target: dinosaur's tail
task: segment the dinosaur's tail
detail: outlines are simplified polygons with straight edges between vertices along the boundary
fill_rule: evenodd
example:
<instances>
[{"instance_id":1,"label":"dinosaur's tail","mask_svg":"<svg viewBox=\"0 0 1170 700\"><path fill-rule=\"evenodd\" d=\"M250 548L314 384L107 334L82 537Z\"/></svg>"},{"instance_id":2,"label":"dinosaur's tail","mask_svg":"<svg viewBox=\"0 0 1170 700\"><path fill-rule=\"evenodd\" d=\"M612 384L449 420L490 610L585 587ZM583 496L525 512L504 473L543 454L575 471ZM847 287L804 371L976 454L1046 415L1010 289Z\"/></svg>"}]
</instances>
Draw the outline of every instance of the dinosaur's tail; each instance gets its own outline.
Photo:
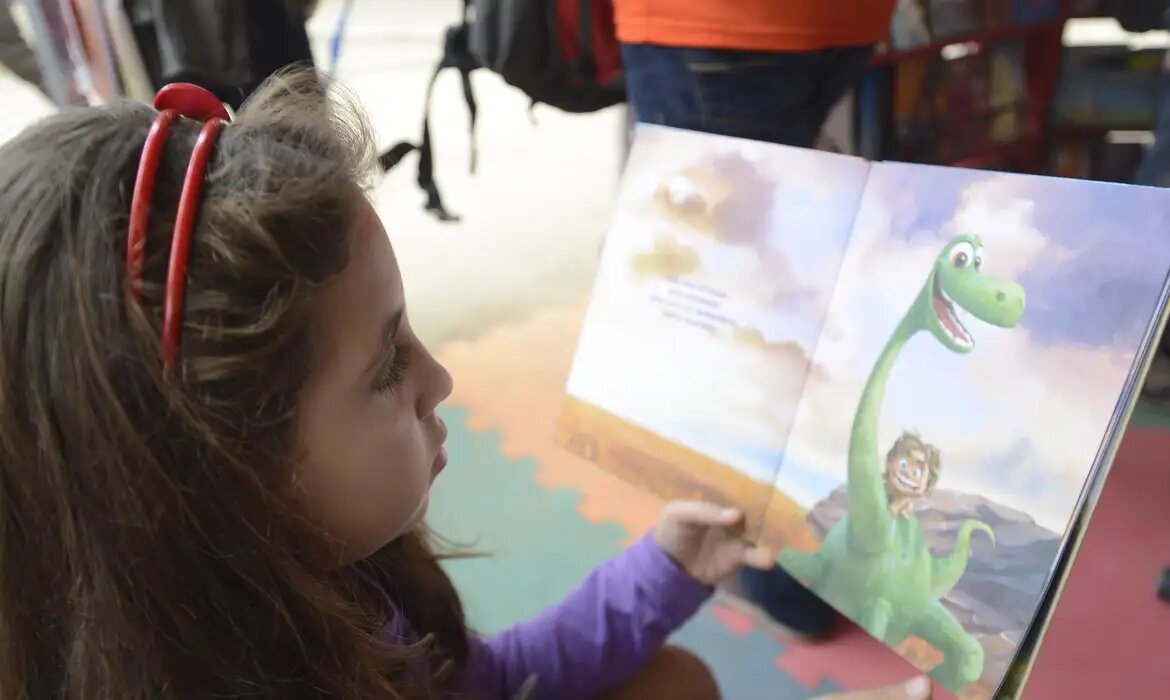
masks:
<instances>
[{"instance_id":1,"label":"dinosaur's tail","mask_svg":"<svg viewBox=\"0 0 1170 700\"><path fill-rule=\"evenodd\" d=\"M957 583L965 571L969 559L972 534L977 530L986 533L994 544L995 536L991 527L982 521L974 520L968 520L963 523L958 532L954 549L951 554L944 557L935 558L932 563L932 591L935 596L940 597L945 596Z\"/></svg>"}]
</instances>

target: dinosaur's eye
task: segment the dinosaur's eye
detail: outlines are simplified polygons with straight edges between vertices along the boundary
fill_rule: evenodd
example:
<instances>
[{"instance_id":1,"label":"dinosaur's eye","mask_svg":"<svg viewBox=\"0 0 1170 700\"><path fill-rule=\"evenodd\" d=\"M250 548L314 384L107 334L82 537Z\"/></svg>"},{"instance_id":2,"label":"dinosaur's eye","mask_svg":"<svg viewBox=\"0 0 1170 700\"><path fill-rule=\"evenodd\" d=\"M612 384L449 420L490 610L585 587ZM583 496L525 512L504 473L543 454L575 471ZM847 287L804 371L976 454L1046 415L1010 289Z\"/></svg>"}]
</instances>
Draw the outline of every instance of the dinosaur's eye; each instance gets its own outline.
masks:
<instances>
[{"instance_id":1,"label":"dinosaur's eye","mask_svg":"<svg viewBox=\"0 0 1170 700\"><path fill-rule=\"evenodd\" d=\"M966 242L960 242L953 249L950 256L950 261L953 267L960 269L967 268L974 260L976 267L982 263L981 256L977 256L974 246Z\"/></svg>"}]
</instances>

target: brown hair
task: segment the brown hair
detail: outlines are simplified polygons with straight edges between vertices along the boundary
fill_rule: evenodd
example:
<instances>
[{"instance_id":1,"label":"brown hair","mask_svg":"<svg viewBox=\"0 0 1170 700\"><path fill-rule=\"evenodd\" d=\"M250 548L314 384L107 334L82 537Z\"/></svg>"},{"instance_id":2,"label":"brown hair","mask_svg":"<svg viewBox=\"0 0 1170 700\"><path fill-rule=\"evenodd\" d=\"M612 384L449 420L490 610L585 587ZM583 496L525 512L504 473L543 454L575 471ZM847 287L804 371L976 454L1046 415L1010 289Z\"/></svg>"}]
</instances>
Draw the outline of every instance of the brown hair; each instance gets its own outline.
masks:
<instances>
[{"instance_id":1,"label":"brown hair","mask_svg":"<svg viewBox=\"0 0 1170 700\"><path fill-rule=\"evenodd\" d=\"M208 172L190 256L177 376L168 380L160 365L159 321L162 289L178 192L199 125L183 119L170 132L159 172L147 242L142 304L135 303L127 287L124 256L130 195L143 143L156 112L138 103L71 110L50 117L0 148L0 619L0 694L5 700L59 698L91 700L230 697L430 698L442 688L465 659L468 645L460 603L421 533L404 536L361 564L431 643L398 647L373 641L390 613L352 571L338 573L323 563L324 535L302 517L288 487L296 455L292 426L297 394L311 368L313 301L321 284L344 268L372 151L369 127L352 104L326 96L310 74L292 72L270 79L219 137Z\"/></svg>"},{"instance_id":2,"label":"brown hair","mask_svg":"<svg viewBox=\"0 0 1170 700\"><path fill-rule=\"evenodd\" d=\"M918 433L913 431L903 431L887 454L887 461L901 455L907 455L914 450L919 450L924 453L928 469L927 492L933 489L937 483L941 469L941 454L937 447L923 441Z\"/></svg>"}]
</instances>

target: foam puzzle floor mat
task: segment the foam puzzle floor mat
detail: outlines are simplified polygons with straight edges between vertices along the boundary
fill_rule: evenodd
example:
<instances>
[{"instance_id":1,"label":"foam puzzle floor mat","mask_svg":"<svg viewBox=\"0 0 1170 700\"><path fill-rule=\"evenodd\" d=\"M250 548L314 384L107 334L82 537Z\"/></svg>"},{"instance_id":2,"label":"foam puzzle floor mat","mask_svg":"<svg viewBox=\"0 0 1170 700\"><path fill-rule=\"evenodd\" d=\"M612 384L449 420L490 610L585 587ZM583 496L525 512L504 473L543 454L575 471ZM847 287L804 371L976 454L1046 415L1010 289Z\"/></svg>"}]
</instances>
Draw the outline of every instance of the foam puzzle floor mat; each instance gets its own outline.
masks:
<instances>
[{"instance_id":1,"label":"foam puzzle floor mat","mask_svg":"<svg viewBox=\"0 0 1170 700\"><path fill-rule=\"evenodd\" d=\"M465 601L473 628L489 634L557 602L599 562L616 554L655 524L661 501L553 445L552 436L584 306L584 302L541 310L522 323L496 326L475 339L447 343L438 355L455 377L455 392L442 414L449 427L450 466L435 485L429 521L436 530L459 546L486 554L481 558L449 561L448 568ZM1162 466L1170 461L1170 438L1165 418L1143 409L1135 416L1090 529L1024 698L1170 697L1170 668L1157 660L1170 638L1170 607L1155 598L1156 576L1170 560L1170 482ZM910 664L852 625L824 644L799 643L782 636L750 609L720 592L672 640L699 654L714 670L724 696L732 700L804 700L831 691L870 688L907 679L915 673ZM1128 572L1124 584L1109 583L1122 568ZM1106 627L1111 631L1108 646L1095 641ZM935 698L954 697L936 689Z\"/></svg>"},{"instance_id":2,"label":"foam puzzle floor mat","mask_svg":"<svg viewBox=\"0 0 1170 700\"><path fill-rule=\"evenodd\" d=\"M486 555L481 558L452 561L447 566L464 599L473 628L488 635L556 603L600 561L618 554L631 534L615 522L593 523L577 511L582 496L568 487L548 488L537 482L538 463L532 459L513 459L501 454L499 434L476 431L467 426L468 409L456 406L443 412L450 431L448 446L452 466L436 484L432 497L431 525L453 543ZM800 653L763 629L752 617L717 597L675 635L673 642L697 652L713 668L725 697L763 700L807 698L842 688L816 669L821 667L799 662ZM785 659L796 655L797 675L786 670Z\"/></svg>"},{"instance_id":3,"label":"foam puzzle floor mat","mask_svg":"<svg viewBox=\"0 0 1170 700\"><path fill-rule=\"evenodd\" d=\"M612 556L654 526L661 501L555 446L551 440L584 304L580 303L541 310L525 322L496 328L474 340L448 343L438 355L455 377L455 392L443 416L449 427L448 448L451 465L435 486L429 519L434 529L460 547L486 554L482 558L453 561L448 567L465 600L472 626L489 634L557 602L599 562ZM794 643L759 621L756 615L720 592L671 640L696 652L713 668L726 698L801 700L829 692L899 681L915 673L904 660L857 630L849 629L832 646ZM859 655L843 666L838 655L842 643Z\"/></svg>"}]
</instances>

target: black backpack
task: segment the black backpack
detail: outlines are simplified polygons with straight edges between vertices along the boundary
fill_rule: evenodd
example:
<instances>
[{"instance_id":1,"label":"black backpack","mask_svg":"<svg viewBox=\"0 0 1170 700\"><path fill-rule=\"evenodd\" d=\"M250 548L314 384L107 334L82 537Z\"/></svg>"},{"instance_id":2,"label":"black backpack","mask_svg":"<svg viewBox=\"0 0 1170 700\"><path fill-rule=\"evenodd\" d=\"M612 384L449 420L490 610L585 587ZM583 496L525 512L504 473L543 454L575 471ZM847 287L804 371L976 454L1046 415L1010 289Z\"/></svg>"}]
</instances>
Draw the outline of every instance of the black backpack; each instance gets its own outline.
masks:
<instances>
[{"instance_id":1,"label":"black backpack","mask_svg":"<svg viewBox=\"0 0 1170 700\"><path fill-rule=\"evenodd\" d=\"M1083 2L1078 4L1088 5L1088 16L1105 16L1115 18L1123 29L1131 33L1141 33L1150 31L1170 29L1170 4L1165 0L1096 0L1096 2Z\"/></svg>"},{"instance_id":2,"label":"black backpack","mask_svg":"<svg viewBox=\"0 0 1170 700\"><path fill-rule=\"evenodd\" d=\"M391 170L411 151L419 152L417 182L426 194L425 209L443 221L459 220L445 209L435 181L429 117L431 96L438 74L451 67L461 74L463 93L469 112L472 142L470 164L472 174L476 169L475 128L477 106L470 80L471 72L482 67L498 74L506 83L523 91L531 99L531 106L542 103L567 112L587 114L625 101L625 90L621 72L619 45L615 34L612 0L464 0L462 21L445 30L443 55L428 84L420 143L400 142L381 154L378 161L384 172Z\"/></svg>"}]
</instances>

